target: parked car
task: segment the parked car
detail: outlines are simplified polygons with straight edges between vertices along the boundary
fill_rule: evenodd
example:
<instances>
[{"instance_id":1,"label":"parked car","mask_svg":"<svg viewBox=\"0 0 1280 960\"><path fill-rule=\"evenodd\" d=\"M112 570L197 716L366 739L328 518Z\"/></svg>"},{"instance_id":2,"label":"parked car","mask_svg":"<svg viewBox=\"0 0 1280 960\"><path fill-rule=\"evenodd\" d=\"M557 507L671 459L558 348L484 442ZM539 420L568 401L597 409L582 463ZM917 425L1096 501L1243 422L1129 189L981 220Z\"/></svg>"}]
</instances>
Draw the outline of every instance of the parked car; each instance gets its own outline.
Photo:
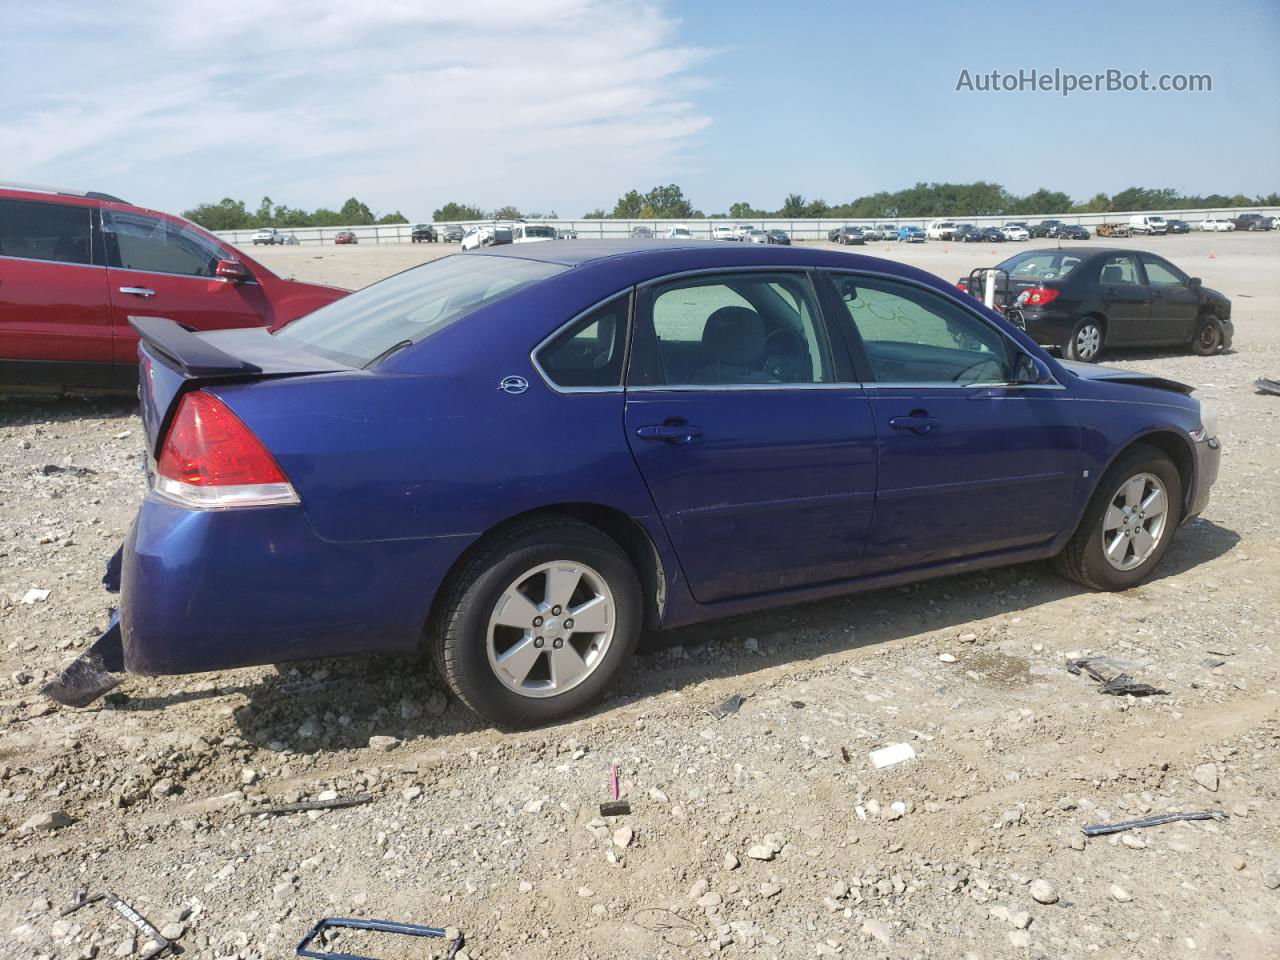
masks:
<instances>
[{"instance_id":1,"label":"parked car","mask_svg":"<svg viewBox=\"0 0 1280 960\"><path fill-rule=\"evenodd\" d=\"M775 228L767 231L767 243L790 246L791 244L791 236L784 230Z\"/></svg>"},{"instance_id":2,"label":"parked car","mask_svg":"<svg viewBox=\"0 0 1280 960\"><path fill-rule=\"evenodd\" d=\"M733 226L729 224L717 224L712 226L712 240L735 241L737 238Z\"/></svg>"},{"instance_id":3,"label":"parked car","mask_svg":"<svg viewBox=\"0 0 1280 960\"><path fill-rule=\"evenodd\" d=\"M520 223L511 228L514 243L521 243L538 242L554 240L558 239L556 229L549 224L533 223Z\"/></svg>"},{"instance_id":4,"label":"parked car","mask_svg":"<svg viewBox=\"0 0 1280 960\"><path fill-rule=\"evenodd\" d=\"M860 245L866 243L862 228L846 225L829 232L828 237L831 242L843 245Z\"/></svg>"},{"instance_id":5,"label":"parked car","mask_svg":"<svg viewBox=\"0 0 1280 960\"><path fill-rule=\"evenodd\" d=\"M1010 223L1001 228L1002 234L1007 241L1026 241L1030 239L1030 234L1026 227L1020 224Z\"/></svg>"},{"instance_id":6,"label":"parked car","mask_svg":"<svg viewBox=\"0 0 1280 960\"><path fill-rule=\"evenodd\" d=\"M337 233L334 240L335 244L344 245L358 244L358 236L352 231L348 230L344 230Z\"/></svg>"},{"instance_id":7,"label":"parked car","mask_svg":"<svg viewBox=\"0 0 1280 960\"><path fill-rule=\"evenodd\" d=\"M998 264L1009 275L1008 288L998 290L997 305L1005 307L1005 316L1024 329L1038 344L1059 348L1067 359L1089 362L1097 361L1105 348L1166 345L1186 347L1204 357L1230 347L1233 336L1230 299L1202 285L1200 278L1191 277L1166 259L1150 253L1124 249L1079 248L1075 251L1048 249L1028 250ZM982 290L967 291L981 300ZM968 290L968 278L963 279L960 287Z\"/></svg>"},{"instance_id":8,"label":"parked car","mask_svg":"<svg viewBox=\"0 0 1280 960\"><path fill-rule=\"evenodd\" d=\"M888 239L887 235L883 232L881 228L873 224L862 228L864 240L870 242Z\"/></svg>"},{"instance_id":9,"label":"parked car","mask_svg":"<svg viewBox=\"0 0 1280 960\"><path fill-rule=\"evenodd\" d=\"M1170 234L1182 234L1189 233L1190 229L1190 225L1186 221L1178 219L1171 219L1167 221L1167 232Z\"/></svg>"},{"instance_id":10,"label":"parked car","mask_svg":"<svg viewBox=\"0 0 1280 960\"><path fill-rule=\"evenodd\" d=\"M996 243L1001 243L1007 240L1001 228L991 225L978 228L977 232L978 238L981 242Z\"/></svg>"},{"instance_id":11,"label":"parked car","mask_svg":"<svg viewBox=\"0 0 1280 960\"><path fill-rule=\"evenodd\" d=\"M183 218L131 205L110 195L28 187L0 188L0 389L133 392L137 382L137 336L128 321L130 316L164 316L197 330L249 327L278 328L349 293L345 289L284 279L222 240Z\"/></svg>"},{"instance_id":12,"label":"parked car","mask_svg":"<svg viewBox=\"0 0 1280 960\"><path fill-rule=\"evenodd\" d=\"M1046 219L1035 225L1030 228L1030 234L1032 238L1053 238L1057 237L1060 230L1064 225L1062 221L1055 219Z\"/></svg>"},{"instance_id":13,"label":"parked car","mask_svg":"<svg viewBox=\"0 0 1280 960\"><path fill-rule=\"evenodd\" d=\"M1063 225L1058 232L1058 237L1062 239L1087 240L1091 238L1090 230L1081 225L1071 224L1073 225Z\"/></svg>"},{"instance_id":14,"label":"parked car","mask_svg":"<svg viewBox=\"0 0 1280 960\"><path fill-rule=\"evenodd\" d=\"M448 224L441 228L440 235L443 242L456 243L460 243L463 239L465 232L463 226L456 224Z\"/></svg>"},{"instance_id":15,"label":"parked car","mask_svg":"<svg viewBox=\"0 0 1280 960\"><path fill-rule=\"evenodd\" d=\"M754 229L745 235L743 241L748 243L763 244L767 244L770 242L767 232L761 229Z\"/></svg>"},{"instance_id":16,"label":"parked car","mask_svg":"<svg viewBox=\"0 0 1280 960\"><path fill-rule=\"evenodd\" d=\"M286 245L299 245L299 239L295 234L291 233L284 236L282 243Z\"/></svg>"},{"instance_id":17,"label":"parked car","mask_svg":"<svg viewBox=\"0 0 1280 960\"><path fill-rule=\"evenodd\" d=\"M1164 235L1167 231L1167 224L1162 215L1132 215L1129 219L1129 225L1132 233L1146 235Z\"/></svg>"},{"instance_id":18,"label":"parked car","mask_svg":"<svg viewBox=\"0 0 1280 960\"><path fill-rule=\"evenodd\" d=\"M898 236L898 227L896 224L889 223L880 225L881 238L887 241L892 240L896 240Z\"/></svg>"},{"instance_id":19,"label":"parked car","mask_svg":"<svg viewBox=\"0 0 1280 960\"><path fill-rule=\"evenodd\" d=\"M1264 231L1273 229L1274 219L1255 212L1241 214L1233 219L1234 228L1238 231Z\"/></svg>"},{"instance_id":20,"label":"parked car","mask_svg":"<svg viewBox=\"0 0 1280 960\"><path fill-rule=\"evenodd\" d=\"M909 225L899 227L898 236L899 242L925 242L926 238L924 231L919 226Z\"/></svg>"},{"instance_id":21,"label":"parked car","mask_svg":"<svg viewBox=\"0 0 1280 960\"><path fill-rule=\"evenodd\" d=\"M143 321L142 419L150 461L147 492L121 551L119 619L88 651L89 662L148 675L188 673L327 656L425 651L465 706L505 727L547 723L594 704L628 664L642 630L668 628L846 592L1052 557L1065 575L1093 589L1124 590L1149 580L1181 525L1205 509L1221 458L1212 411L1168 378L1059 362L1001 318L932 275L897 262L808 247L771 251L744 244L655 251L651 243L581 241L438 259L383 280L272 335L262 330L196 335L165 319ZM547 444L546 424L563 421L569 406L578 442ZM67 674L47 689L56 698L82 692Z\"/></svg>"},{"instance_id":22,"label":"parked car","mask_svg":"<svg viewBox=\"0 0 1280 960\"><path fill-rule=\"evenodd\" d=\"M557 231L557 235L558 239L577 239L578 235L576 229L570 228L559 228Z\"/></svg>"},{"instance_id":23,"label":"parked car","mask_svg":"<svg viewBox=\"0 0 1280 960\"><path fill-rule=\"evenodd\" d=\"M932 239L948 241L952 239L955 231L958 225L955 221L949 220L938 220L932 222L926 230L926 235L928 239Z\"/></svg>"},{"instance_id":24,"label":"parked car","mask_svg":"<svg viewBox=\"0 0 1280 960\"><path fill-rule=\"evenodd\" d=\"M952 239L956 241L964 243L975 242L980 242L982 238L981 230L973 224L968 223L958 224L952 234Z\"/></svg>"},{"instance_id":25,"label":"parked car","mask_svg":"<svg viewBox=\"0 0 1280 960\"><path fill-rule=\"evenodd\" d=\"M643 225L637 225L632 228L630 236L633 238L639 238L650 239L654 237L653 231L650 227Z\"/></svg>"},{"instance_id":26,"label":"parked car","mask_svg":"<svg viewBox=\"0 0 1280 960\"><path fill-rule=\"evenodd\" d=\"M252 245L261 245L259 244L272 245L282 244L285 242L283 236L278 229L261 229L256 232L252 239Z\"/></svg>"},{"instance_id":27,"label":"parked car","mask_svg":"<svg viewBox=\"0 0 1280 960\"><path fill-rule=\"evenodd\" d=\"M1231 232L1236 229L1233 221L1221 218L1208 218L1200 222L1199 227L1200 231L1215 232Z\"/></svg>"},{"instance_id":28,"label":"parked car","mask_svg":"<svg viewBox=\"0 0 1280 960\"><path fill-rule=\"evenodd\" d=\"M411 231L411 242L417 243L422 242L437 242L438 238L437 232L432 224L416 224Z\"/></svg>"},{"instance_id":29,"label":"parked car","mask_svg":"<svg viewBox=\"0 0 1280 960\"><path fill-rule=\"evenodd\" d=\"M740 241L745 241L750 232L756 228L749 224L739 224L734 229L735 237Z\"/></svg>"},{"instance_id":30,"label":"parked car","mask_svg":"<svg viewBox=\"0 0 1280 960\"><path fill-rule=\"evenodd\" d=\"M473 225L466 230L462 239L461 246L464 251L479 249L483 247L498 246L513 243L514 238L512 225L489 223Z\"/></svg>"},{"instance_id":31,"label":"parked car","mask_svg":"<svg viewBox=\"0 0 1280 960\"><path fill-rule=\"evenodd\" d=\"M692 234L688 227L684 225L673 225L668 228L666 235L667 239L692 239Z\"/></svg>"}]
</instances>

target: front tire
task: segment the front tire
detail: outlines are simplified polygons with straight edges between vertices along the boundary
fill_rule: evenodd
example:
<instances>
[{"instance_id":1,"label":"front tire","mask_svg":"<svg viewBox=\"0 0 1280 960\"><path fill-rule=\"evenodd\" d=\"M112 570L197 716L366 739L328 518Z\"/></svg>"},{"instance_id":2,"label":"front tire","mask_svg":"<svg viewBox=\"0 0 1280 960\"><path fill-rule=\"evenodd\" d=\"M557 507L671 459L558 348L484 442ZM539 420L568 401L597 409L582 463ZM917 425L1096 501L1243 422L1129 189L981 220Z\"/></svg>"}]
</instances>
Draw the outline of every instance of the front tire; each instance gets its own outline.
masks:
<instances>
[{"instance_id":1,"label":"front tire","mask_svg":"<svg viewBox=\"0 0 1280 960\"><path fill-rule=\"evenodd\" d=\"M1097 318L1090 316L1082 319L1073 330L1065 346L1064 352L1068 359L1088 363L1096 362L1102 352L1104 341L1103 327Z\"/></svg>"},{"instance_id":2,"label":"front tire","mask_svg":"<svg viewBox=\"0 0 1280 960\"><path fill-rule=\"evenodd\" d=\"M429 637L437 668L459 700L472 711L506 728L545 724L585 709L599 700L620 668L630 660L639 638L643 617L642 593L636 573L624 551L612 539L585 523L550 515L524 521L483 541L446 585Z\"/></svg>"},{"instance_id":3,"label":"front tire","mask_svg":"<svg viewBox=\"0 0 1280 960\"><path fill-rule=\"evenodd\" d=\"M1055 561L1060 572L1070 579L1097 590L1116 591L1131 588L1148 579L1166 552L1182 516L1183 491L1181 478L1175 465L1161 450L1139 443L1123 452L1102 478L1076 532Z\"/></svg>"},{"instance_id":4,"label":"front tire","mask_svg":"<svg viewBox=\"0 0 1280 960\"><path fill-rule=\"evenodd\" d=\"M1197 325L1197 330L1190 344L1191 350L1195 355L1205 357L1216 355L1222 349L1223 341L1223 334L1221 325L1216 317L1210 315L1202 318Z\"/></svg>"}]
</instances>

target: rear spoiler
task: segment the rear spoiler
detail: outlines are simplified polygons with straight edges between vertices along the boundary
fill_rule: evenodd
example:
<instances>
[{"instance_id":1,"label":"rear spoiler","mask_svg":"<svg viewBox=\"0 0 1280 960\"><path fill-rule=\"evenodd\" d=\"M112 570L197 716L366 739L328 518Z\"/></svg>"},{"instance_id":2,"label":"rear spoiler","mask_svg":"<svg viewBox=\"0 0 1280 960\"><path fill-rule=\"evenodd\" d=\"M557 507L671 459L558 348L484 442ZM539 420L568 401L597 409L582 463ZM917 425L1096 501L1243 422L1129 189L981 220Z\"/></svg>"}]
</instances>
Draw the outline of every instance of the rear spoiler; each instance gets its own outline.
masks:
<instances>
[{"instance_id":1,"label":"rear spoiler","mask_svg":"<svg viewBox=\"0 0 1280 960\"><path fill-rule=\"evenodd\" d=\"M178 372L193 378L251 375L262 373L261 367L222 351L201 336L185 328L172 319L152 316L129 316L128 320L155 357Z\"/></svg>"}]
</instances>

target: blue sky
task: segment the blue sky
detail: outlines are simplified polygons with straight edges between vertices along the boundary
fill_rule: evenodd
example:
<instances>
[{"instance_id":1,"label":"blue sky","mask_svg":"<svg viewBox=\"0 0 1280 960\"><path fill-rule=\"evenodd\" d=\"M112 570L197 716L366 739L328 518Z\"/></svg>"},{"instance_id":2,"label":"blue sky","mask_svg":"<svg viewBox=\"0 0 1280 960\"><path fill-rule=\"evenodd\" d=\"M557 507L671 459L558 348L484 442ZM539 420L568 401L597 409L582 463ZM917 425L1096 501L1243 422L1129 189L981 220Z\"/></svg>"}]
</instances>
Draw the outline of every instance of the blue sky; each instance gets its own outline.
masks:
<instances>
[{"instance_id":1,"label":"blue sky","mask_svg":"<svg viewBox=\"0 0 1280 960\"><path fill-rule=\"evenodd\" d=\"M715 212L738 200L773 208L791 191L833 202L923 181L994 180L1021 194L1043 185L1082 198L1135 185L1250 194L1280 190L1280 5L1275 0L949 3L664 2L660 0L485 0L393 3L352 0L220 0L215 4L0 0L0 87L0 178L103 190L171 211L228 195L254 203L264 194L293 206L337 205L353 194L380 211L398 208L415 220L449 199L574 215L612 202L628 188L677 182L698 207ZM1080 73L1120 70L1213 75L1209 93L964 93L955 90L960 71L1055 69Z\"/></svg>"}]
</instances>

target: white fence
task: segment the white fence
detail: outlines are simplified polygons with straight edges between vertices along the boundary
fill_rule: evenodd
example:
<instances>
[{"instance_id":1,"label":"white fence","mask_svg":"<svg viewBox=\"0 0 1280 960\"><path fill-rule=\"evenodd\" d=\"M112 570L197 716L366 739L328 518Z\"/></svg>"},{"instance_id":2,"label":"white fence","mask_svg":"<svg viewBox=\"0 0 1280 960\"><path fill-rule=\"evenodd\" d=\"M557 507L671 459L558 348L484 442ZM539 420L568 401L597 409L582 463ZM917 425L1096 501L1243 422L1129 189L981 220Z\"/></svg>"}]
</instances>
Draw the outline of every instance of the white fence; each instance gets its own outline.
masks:
<instances>
[{"instance_id":1,"label":"white fence","mask_svg":"<svg viewBox=\"0 0 1280 960\"><path fill-rule=\"evenodd\" d=\"M747 224L767 230L780 229L796 240L825 239L829 231L843 225L859 226L916 225L923 227L936 220L945 219L982 226L1003 224L1016 220L1033 223L1049 218L1091 227L1104 222L1127 222L1133 215L1161 215L1167 218L1184 220L1195 230L1200 221L1210 218L1230 219L1246 211L1277 216L1277 208L1242 207L1187 210L1158 210L1100 213L1070 213L1045 215L963 216L912 218L785 219L779 218L704 219L700 220L586 219L538 220L559 230L574 231L580 239L619 239L631 236L635 227L647 227L655 237L664 237L671 226L687 227L694 238L711 239L713 226ZM361 243L411 243L412 224L387 225L279 228L282 234L295 237L301 245L333 245L336 234L342 231L352 231ZM236 245L251 245L255 230L217 231L218 236ZM461 221L433 224L437 231L447 225L469 226L487 221Z\"/></svg>"}]
</instances>

